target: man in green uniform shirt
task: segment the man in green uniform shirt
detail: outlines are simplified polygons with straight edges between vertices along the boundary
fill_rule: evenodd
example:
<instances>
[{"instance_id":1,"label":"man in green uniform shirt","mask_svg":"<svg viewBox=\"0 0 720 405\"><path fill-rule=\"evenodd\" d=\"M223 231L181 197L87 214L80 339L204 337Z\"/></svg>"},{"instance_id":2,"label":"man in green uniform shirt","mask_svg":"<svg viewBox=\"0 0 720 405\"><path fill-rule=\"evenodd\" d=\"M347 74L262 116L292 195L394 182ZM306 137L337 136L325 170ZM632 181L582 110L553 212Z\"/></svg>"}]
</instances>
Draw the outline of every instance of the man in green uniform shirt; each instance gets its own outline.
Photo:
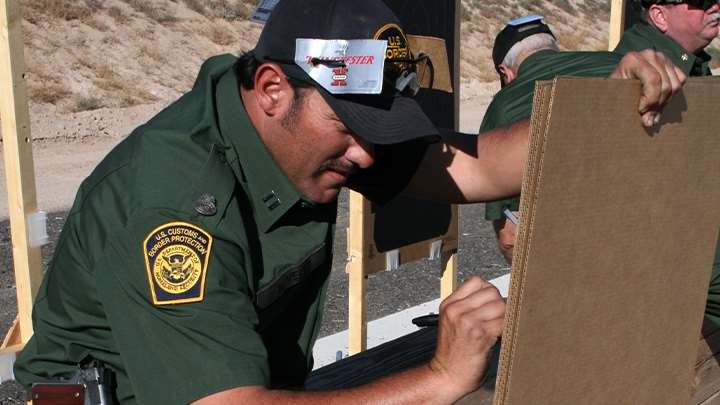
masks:
<instances>
[{"instance_id":1,"label":"man in green uniform shirt","mask_svg":"<svg viewBox=\"0 0 720 405\"><path fill-rule=\"evenodd\" d=\"M621 56L607 52L558 52L553 38L547 38L552 34L549 27L537 17L513 20L497 35L493 49L493 60L500 75L503 87L494 97L485 114L480 129L481 134L528 118L532 111L532 104L536 80L549 80L557 76L592 76L597 77L608 76L617 64ZM498 238L499 247L506 260L511 264L517 226L505 218L503 212L506 208L516 214L519 208L519 196L486 203L485 218L492 221Z\"/></svg>"},{"instance_id":2,"label":"man in green uniform shirt","mask_svg":"<svg viewBox=\"0 0 720 405\"><path fill-rule=\"evenodd\" d=\"M466 202L486 200L518 193L527 152L527 121L481 137L438 132L411 97L416 89L413 72L416 63L399 22L381 0L290 0L280 2L268 21L254 50L238 59L228 55L211 58L203 66L192 90L130 135L107 156L81 186L36 300L33 316L35 334L17 360L14 373L20 383L54 382L72 376L79 365L98 360L115 374L116 382L108 394L122 403L165 404L346 403L451 403L479 387L486 374L489 351L502 332L505 304L494 287L477 277L467 281L441 304L437 350L431 363L354 389L319 392L298 392L312 366L312 349L318 330L330 266L337 194L345 184L383 201L399 193L442 201ZM653 120L663 102L680 88L685 77L656 53L630 54L613 72L613 77L638 78L646 85L638 109L645 122Z\"/></svg>"},{"instance_id":3,"label":"man in green uniform shirt","mask_svg":"<svg viewBox=\"0 0 720 405\"><path fill-rule=\"evenodd\" d=\"M718 34L718 13L720 9L716 0L696 2L637 0L637 5L643 9L641 15L644 21L635 25L624 33L618 46L614 51L619 56L631 51L639 51L647 48L663 52L672 62L688 76L702 76L711 74L709 67L710 56L703 50ZM612 68L614 56L603 53L565 52L557 53L536 50L536 55L529 53L519 66L522 74L513 76L513 85L504 88L495 96L484 117L480 132L484 132L531 116L534 81L547 80L559 75L578 76L605 76ZM486 204L486 218L493 221L501 252L511 264L515 238L516 226L503 217L503 210L507 208L515 212L519 209L519 198L515 197ZM719 237L712 273L706 309L706 317L720 326L720 241ZM497 36L496 43L515 40L513 26L509 25ZM537 35L537 31L529 31L523 25L524 31Z\"/></svg>"},{"instance_id":4,"label":"man in green uniform shirt","mask_svg":"<svg viewBox=\"0 0 720 405\"><path fill-rule=\"evenodd\" d=\"M707 76L712 75L709 64L712 57L703 50L717 37L720 14L720 7L717 0L684 1L662 0L634 0L640 12L641 21L624 32L618 45L614 51L620 54L650 48L663 52L688 76ZM706 317L720 327L720 235L719 235L710 283L706 309Z\"/></svg>"},{"instance_id":5,"label":"man in green uniform shirt","mask_svg":"<svg viewBox=\"0 0 720 405\"><path fill-rule=\"evenodd\" d=\"M629 51L636 51L649 48L663 52L677 66L688 76L704 76L711 75L709 64L711 56L703 50L718 36L718 14L720 10L717 0L680 1L672 0L633 0L640 11L641 21L635 24L624 32L618 45L614 51L623 54Z\"/></svg>"}]
</instances>

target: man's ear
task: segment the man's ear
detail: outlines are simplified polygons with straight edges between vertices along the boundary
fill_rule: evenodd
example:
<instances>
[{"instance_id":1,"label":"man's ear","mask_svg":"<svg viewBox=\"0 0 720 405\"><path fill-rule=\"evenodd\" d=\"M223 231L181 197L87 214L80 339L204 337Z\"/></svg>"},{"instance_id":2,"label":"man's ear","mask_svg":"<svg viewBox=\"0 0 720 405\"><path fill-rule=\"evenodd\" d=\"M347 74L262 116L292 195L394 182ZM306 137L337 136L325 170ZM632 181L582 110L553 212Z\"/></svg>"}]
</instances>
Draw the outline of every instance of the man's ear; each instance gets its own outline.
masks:
<instances>
[{"instance_id":1,"label":"man's ear","mask_svg":"<svg viewBox=\"0 0 720 405\"><path fill-rule=\"evenodd\" d=\"M293 96L293 90L289 84L284 73L277 64L267 63L259 66L256 72L254 90L256 99L259 107L269 116L274 116L284 111L289 105Z\"/></svg>"},{"instance_id":2,"label":"man's ear","mask_svg":"<svg viewBox=\"0 0 720 405\"><path fill-rule=\"evenodd\" d=\"M654 4L648 9L648 19L650 23L664 33L668 31L669 27L668 14L668 10L665 6Z\"/></svg>"},{"instance_id":3,"label":"man's ear","mask_svg":"<svg viewBox=\"0 0 720 405\"><path fill-rule=\"evenodd\" d=\"M515 79L516 75L514 71L508 66L505 64L500 64L498 67L501 77L501 82L505 85L509 84Z\"/></svg>"}]
</instances>

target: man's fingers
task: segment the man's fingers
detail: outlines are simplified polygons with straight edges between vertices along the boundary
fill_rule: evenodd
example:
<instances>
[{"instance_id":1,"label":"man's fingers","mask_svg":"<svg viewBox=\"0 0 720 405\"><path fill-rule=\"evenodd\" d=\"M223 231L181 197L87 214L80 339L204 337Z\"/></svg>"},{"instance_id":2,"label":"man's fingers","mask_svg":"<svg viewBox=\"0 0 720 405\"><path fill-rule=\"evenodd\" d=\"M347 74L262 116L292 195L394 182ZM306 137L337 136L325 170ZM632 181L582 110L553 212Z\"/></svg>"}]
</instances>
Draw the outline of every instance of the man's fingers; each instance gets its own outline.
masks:
<instances>
[{"instance_id":1,"label":"man's fingers","mask_svg":"<svg viewBox=\"0 0 720 405\"><path fill-rule=\"evenodd\" d=\"M672 87L669 73L672 69L668 68L673 64L668 65L669 62L665 56L665 55L659 52L652 52L648 50L642 52L646 57L648 62L660 75L660 90L659 97L657 101L658 105L663 105L669 98L672 94Z\"/></svg>"},{"instance_id":2,"label":"man's fingers","mask_svg":"<svg viewBox=\"0 0 720 405\"><path fill-rule=\"evenodd\" d=\"M471 294L482 289L490 287L494 288L492 284L477 276L473 276L462 284L449 296L441 303L441 307L446 306L451 303L465 298Z\"/></svg>"},{"instance_id":3,"label":"man's fingers","mask_svg":"<svg viewBox=\"0 0 720 405\"><path fill-rule=\"evenodd\" d=\"M672 93L674 95L680 91L687 78L683 71L677 67L673 65L671 69L669 69L669 76L671 81Z\"/></svg>"},{"instance_id":4,"label":"man's fingers","mask_svg":"<svg viewBox=\"0 0 720 405\"><path fill-rule=\"evenodd\" d=\"M454 322L471 319L474 323L494 319L497 317L504 317L505 307L505 303L496 288L488 283L486 287L474 291L460 299L448 302L443 302L440 309L442 315Z\"/></svg>"},{"instance_id":5,"label":"man's fingers","mask_svg":"<svg viewBox=\"0 0 720 405\"><path fill-rule=\"evenodd\" d=\"M642 90L638 110L642 117L643 126L650 127L659 123L661 107L675 94L681 90L686 77L664 54L649 49L636 53L627 53L610 77L619 78L635 78L641 80Z\"/></svg>"}]
</instances>

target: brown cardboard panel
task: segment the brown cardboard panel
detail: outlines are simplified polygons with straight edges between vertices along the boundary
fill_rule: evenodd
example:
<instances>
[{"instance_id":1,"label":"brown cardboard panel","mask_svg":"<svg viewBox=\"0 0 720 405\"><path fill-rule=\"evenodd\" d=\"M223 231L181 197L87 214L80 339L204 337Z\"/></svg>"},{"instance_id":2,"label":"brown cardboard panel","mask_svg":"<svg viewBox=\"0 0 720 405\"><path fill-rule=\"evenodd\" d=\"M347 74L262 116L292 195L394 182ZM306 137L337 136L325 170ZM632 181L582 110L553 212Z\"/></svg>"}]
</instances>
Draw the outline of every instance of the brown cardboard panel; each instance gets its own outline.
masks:
<instances>
[{"instance_id":1,"label":"brown cardboard panel","mask_svg":"<svg viewBox=\"0 0 720 405\"><path fill-rule=\"evenodd\" d=\"M449 93L453 93L453 88L445 39L441 38L419 35L408 34L407 36L410 44L410 48L416 57L421 53L427 54L432 63L432 74L428 68L419 69L418 74L421 87L443 91Z\"/></svg>"},{"instance_id":2,"label":"brown cardboard panel","mask_svg":"<svg viewBox=\"0 0 720 405\"><path fill-rule=\"evenodd\" d=\"M530 153L521 204L522 217L511 280L508 311L495 396L495 404L686 404L690 397L706 293L720 219L720 139L710 117L720 117L720 80L691 78L680 95L665 108L662 126L655 132L643 129L636 111L640 88L638 82L607 79L558 78L552 83L538 84L531 128Z\"/></svg>"}]
</instances>

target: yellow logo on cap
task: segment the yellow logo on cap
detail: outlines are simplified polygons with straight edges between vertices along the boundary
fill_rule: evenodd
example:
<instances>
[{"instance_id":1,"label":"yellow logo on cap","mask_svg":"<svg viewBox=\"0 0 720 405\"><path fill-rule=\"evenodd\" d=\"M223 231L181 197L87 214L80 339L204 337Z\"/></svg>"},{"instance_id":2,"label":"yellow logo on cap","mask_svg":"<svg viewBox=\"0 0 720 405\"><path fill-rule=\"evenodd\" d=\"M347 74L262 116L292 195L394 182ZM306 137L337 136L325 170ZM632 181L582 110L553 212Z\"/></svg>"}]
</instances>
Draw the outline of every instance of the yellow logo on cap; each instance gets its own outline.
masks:
<instances>
[{"instance_id":1,"label":"yellow logo on cap","mask_svg":"<svg viewBox=\"0 0 720 405\"><path fill-rule=\"evenodd\" d=\"M411 54L408 41L401 27L394 23L389 23L379 29L374 36L374 40L387 40L386 62L391 62L394 60L406 60L411 58ZM395 63L389 68L401 71L407 69L408 65L407 63Z\"/></svg>"}]
</instances>

